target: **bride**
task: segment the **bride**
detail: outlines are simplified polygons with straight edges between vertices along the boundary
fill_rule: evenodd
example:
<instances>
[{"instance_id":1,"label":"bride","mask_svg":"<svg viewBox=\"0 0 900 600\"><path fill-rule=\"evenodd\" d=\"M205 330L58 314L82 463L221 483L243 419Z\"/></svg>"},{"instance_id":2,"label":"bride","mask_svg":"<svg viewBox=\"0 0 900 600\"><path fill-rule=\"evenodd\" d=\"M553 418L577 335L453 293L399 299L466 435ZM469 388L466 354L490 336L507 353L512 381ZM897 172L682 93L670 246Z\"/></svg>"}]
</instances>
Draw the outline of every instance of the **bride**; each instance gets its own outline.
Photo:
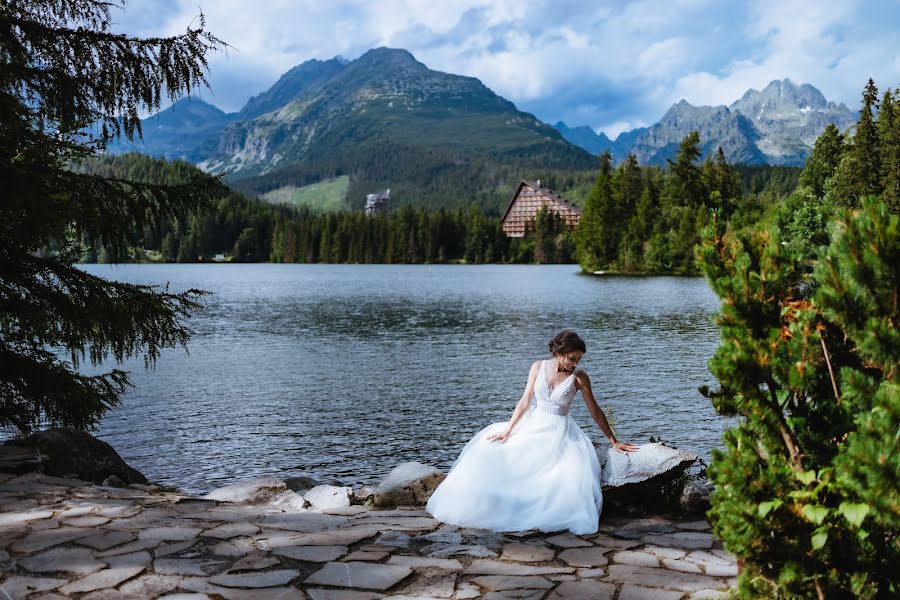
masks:
<instances>
[{"instance_id":1,"label":"bride","mask_svg":"<svg viewBox=\"0 0 900 600\"><path fill-rule=\"evenodd\" d=\"M576 366L587 349L584 342L573 330L563 330L548 343L552 359L533 362L525 390L508 423L495 423L480 431L466 444L447 477L438 487L427 503L427 509L437 520L454 525L502 531L523 531L533 529L544 531L568 530L575 534L596 533L602 501L600 486L600 465L592 442L568 413L576 392L580 391L591 416L616 449L625 452L636 451L638 446L617 441L604 414L595 401L587 373ZM536 404L531 406L532 396L536 397Z\"/></svg>"}]
</instances>

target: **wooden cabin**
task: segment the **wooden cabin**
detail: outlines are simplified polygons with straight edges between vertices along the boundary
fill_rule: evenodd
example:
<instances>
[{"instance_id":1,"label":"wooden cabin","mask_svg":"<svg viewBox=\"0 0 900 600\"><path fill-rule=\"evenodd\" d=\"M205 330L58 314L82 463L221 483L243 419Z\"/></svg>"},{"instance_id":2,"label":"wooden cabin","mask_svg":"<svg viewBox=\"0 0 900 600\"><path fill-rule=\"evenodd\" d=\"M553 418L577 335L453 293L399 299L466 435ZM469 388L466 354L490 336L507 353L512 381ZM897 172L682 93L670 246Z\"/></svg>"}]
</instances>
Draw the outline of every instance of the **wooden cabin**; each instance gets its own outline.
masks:
<instances>
[{"instance_id":1,"label":"wooden cabin","mask_svg":"<svg viewBox=\"0 0 900 600\"><path fill-rule=\"evenodd\" d=\"M505 212L501 222L502 230L510 237L524 237L526 226L532 222L541 208L546 207L548 211L558 214L569 227L574 228L578 223L582 214L582 210L564 199L548 188L541 187L540 180L533 182L522 180L512 198Z\"/></svg>"}]
</instances>

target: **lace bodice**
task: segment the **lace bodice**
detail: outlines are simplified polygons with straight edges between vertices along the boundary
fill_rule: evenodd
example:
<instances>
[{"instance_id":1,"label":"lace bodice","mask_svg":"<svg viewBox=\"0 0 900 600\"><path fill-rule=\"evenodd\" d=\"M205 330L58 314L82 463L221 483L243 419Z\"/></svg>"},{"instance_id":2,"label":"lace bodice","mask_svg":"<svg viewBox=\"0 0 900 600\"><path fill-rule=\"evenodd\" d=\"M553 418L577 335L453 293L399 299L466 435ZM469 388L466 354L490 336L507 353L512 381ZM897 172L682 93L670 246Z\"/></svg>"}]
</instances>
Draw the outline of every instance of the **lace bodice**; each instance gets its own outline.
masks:
<instances>
[{"instance_id":1,"label":"lace bodice","mask_svg":"<svg viewBox=\"0 0 900 600\"><path fill-rule=\"evenodd\" d=\"M578 370L577 368L555 388L551 388L547 372L550 361L544 360L541 364L535 387L536 409L542 411L557 415L567 415L577 390L575 384L575 380Z\"/></svg>"}]
</instances>

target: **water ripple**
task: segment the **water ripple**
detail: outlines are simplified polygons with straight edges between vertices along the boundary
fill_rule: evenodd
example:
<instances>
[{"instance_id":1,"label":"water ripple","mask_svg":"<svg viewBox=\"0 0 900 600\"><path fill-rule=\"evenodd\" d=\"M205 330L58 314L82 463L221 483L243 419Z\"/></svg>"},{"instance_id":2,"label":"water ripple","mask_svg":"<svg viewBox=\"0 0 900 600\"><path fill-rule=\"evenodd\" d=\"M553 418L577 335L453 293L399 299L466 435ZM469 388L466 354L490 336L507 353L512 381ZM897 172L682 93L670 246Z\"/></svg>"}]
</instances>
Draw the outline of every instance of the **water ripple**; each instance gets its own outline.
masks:
<instances>
[{"instance_id":1,"label":"water ripple","mask_svg":"<svg viewBox=\"0 0 900 600\"><path fill-rule=\"evenodd\" d=\"M653 435L708 456L727 424L697 392L698 385L714 383L706 365L719 340L712 319L718 301L701 278L599 278L580 276L573 266L172 265L90 266L91 273L131 282L170 284L173 291L197 287L215 292L189 323L195 333L188 350L165 350L154 371L145 371L140 360L128 362L136 386L102 422L99 434L151 479L197 493L238 479L265 474L304 475L351 484L375 482L400 461L417 460L448 468L465 442L481 427L507 418L521 394L531 360L546 356L546 341L564 326L579 330L589 346L582 365L590 372L598 403L611 415L620 438L641 443ZM603 437L578 399L572 414L594 440Z\"/></svg>"}]
</instances>

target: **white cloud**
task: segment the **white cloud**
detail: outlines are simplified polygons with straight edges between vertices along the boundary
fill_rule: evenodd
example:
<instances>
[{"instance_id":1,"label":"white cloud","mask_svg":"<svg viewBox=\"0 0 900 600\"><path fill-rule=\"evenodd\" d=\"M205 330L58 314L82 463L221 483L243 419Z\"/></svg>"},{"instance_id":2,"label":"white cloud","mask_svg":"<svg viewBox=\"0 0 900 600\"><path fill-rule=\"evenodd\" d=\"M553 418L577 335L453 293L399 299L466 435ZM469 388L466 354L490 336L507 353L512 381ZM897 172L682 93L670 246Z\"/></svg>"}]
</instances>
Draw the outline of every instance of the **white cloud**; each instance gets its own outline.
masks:
<instances>
[{"instance_id":1,"label":"white cloud","mask_svg":"<svg viewBox=\"0 0 900 600\"><path fill-rule=\"evenodd\" d=\"M798 0L756 0L749 4L694 0L641 0L622 3L616 0L521 1L513 0L339 0L331 3L309 0L269 0L262 4L241 0L175 0L131 0L119 22L126 31L141 35L180 34L202 8L210 31L235 47L233 51L210 58L214 102L227 110L236 110L251 96L263 91L288 69L310 58L328 59L338 54L353 59L374 46L404 47L432 69L477 77L493 90L523 107L541 107L537 117L553 122L561 118L591 118L586 124L614 133L620 124L654 123L672 103L684 98L695 104L730 104L751 87L759 89L774 79L788 78L817 85L828 98L844 101L854 108L865 80L872 75L881 86L900 84L900 62L896 49L896 24L900 18L900 5L890 0L878 6L842 1L812 3Z\"/></svg>"},{"instance_id":2,"label":"white cloud","mask_svg":"<svg viewBox=\"0 0 900 600\"><path fill-rule=\"evenodd\" d=\"M624 132L632 130L641 127L647 127L650 123L643 121L617 121L612 123L604 125L597 129L598 132L601 131L607 135L610 139L615 140L618 135Z\"/></svg>"}]
</instances>

